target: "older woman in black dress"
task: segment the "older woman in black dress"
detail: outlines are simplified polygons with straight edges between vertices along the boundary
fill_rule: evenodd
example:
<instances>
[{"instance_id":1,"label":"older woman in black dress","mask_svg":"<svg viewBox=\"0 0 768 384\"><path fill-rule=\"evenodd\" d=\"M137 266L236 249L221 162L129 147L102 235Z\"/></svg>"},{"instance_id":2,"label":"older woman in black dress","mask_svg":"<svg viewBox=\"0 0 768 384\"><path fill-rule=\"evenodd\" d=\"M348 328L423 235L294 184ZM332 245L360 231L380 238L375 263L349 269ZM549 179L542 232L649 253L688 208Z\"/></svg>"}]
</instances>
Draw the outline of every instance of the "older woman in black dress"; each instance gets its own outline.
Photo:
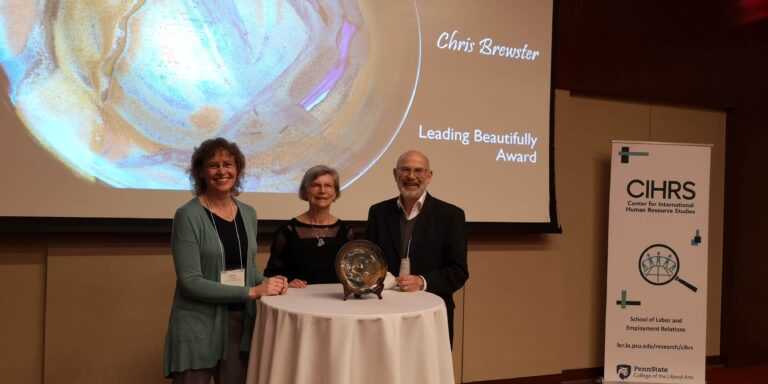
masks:
<instances>
[{"instance_id":1,"label":"older woman in black dress","mask_svg":"<svg viewBox=\"0 0 768 384\"><path fill-rule=\"evenodd\" d=\"M309 284L338 283L334 263L338 251L345 243L353 239L353 231L349 225L331 214L331 206L341 194L338 172L334 169L319 164L306 171L299 188L299 197L308 202L308 210L285 223L276 230L271 248L270 257L265 270L265 276L284 276L288 279L290 288L302 288Z\"/></svg>"}]
</instances>

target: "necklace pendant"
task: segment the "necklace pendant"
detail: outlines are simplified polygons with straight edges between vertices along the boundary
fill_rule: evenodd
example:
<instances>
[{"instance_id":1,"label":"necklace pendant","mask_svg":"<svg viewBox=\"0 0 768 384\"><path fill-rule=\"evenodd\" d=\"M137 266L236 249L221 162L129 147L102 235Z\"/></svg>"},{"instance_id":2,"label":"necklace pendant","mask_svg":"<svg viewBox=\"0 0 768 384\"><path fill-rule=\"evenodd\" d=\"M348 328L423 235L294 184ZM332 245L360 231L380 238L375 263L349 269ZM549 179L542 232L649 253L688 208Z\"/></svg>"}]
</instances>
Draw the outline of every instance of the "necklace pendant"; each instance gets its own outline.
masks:
<instances>
[{"instance_id":1,"label":"necklace pendant","mask_svg":"<svg viewBox=\"0 0 768 384\"><path fill-rule=\"evenodd\" d=\"M322 247L325 243L325 242L322 238L318 238L317 247Z\"/></svg>"}]
</instances>

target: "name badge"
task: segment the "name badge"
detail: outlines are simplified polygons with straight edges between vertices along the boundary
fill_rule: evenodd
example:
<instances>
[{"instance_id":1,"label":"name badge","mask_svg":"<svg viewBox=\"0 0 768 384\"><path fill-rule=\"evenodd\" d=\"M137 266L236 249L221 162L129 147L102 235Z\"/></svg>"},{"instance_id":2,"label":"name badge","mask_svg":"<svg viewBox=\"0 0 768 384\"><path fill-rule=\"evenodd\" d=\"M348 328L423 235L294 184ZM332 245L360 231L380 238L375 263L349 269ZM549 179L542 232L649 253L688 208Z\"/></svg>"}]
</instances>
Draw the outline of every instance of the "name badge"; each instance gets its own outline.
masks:
<instances>
[{"instance_id":1,"label":"name badge","mask_svg":"<svg viewBox=\"0 0 768 384\"><path fill-rule=\"evenodd\" d=\"M405 257L407 258L402 258L400 261L400 266L399 275L397 276L401 276L410 275L410 262L409 258Z\"/></svg>"},{"instance_id":2,"label":"name badge","mask_svg":"<svg viewBox=\"0 0 768 384\"><path fill-rule=\"evenodd\" d=\"M234 286L245 286L245 269L236 269L234 270L230 270L221 272L221 283L225 285Z\"/></svg>"}]
</instances>

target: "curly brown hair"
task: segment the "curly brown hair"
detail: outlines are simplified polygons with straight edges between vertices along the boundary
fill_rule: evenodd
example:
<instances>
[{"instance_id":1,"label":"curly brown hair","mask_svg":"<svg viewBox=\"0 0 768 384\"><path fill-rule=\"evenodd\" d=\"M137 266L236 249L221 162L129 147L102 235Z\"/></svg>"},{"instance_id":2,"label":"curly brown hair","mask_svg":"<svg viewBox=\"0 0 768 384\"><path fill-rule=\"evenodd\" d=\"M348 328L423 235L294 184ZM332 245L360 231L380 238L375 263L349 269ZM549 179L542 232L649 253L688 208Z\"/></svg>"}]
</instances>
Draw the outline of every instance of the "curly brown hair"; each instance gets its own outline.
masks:
<instances>
[{"instance_id":1,"label":"curly brown hair","mask_svg":"<svg viewBox=\"0 0 768 384\"><path fill-rule=\"evenodd\" d=\"M191 164L187 171L193 188L192 191L197 196L203 195L207 189L207 185L202 173L206 162L214 157L218 152L223 151L227 152L234 157L237 170L237 175L235 183L232 190L232 195L236 196L240 193L244 179L246 164L245 157L239 148L236 143L227 141L226 139L220 137L203 141L194 151L191 158Z\"/></svg>"}]
</instances>

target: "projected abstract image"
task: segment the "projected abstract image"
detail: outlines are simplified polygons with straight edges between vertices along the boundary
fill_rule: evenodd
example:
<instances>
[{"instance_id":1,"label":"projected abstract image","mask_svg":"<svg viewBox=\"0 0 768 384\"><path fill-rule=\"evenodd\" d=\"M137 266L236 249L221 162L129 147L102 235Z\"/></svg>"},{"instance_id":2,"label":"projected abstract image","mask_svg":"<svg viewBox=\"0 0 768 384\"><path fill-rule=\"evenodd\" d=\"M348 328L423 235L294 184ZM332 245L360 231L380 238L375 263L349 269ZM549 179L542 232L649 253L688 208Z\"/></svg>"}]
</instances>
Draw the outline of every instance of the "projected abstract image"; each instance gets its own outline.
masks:
<instances>
[{"instance_id":1,"label":"projected abstract image","mask_svg":"<svg viewBox=\"0 0 768 384\"><path fill-rule=\"evenodd\" d=\"M9 84L7 99L21 121L36 141L84 180L118 188L157 189L190 189L186 171L193 148L206 138L221 136L236 141L247 155L246 191L294 193L305 170L315 164L334 165L348 184L361 175L379 158L398 133L411 105L419 77L420 39L415 5L409 2L409 13L369 11L368 6L387 7L381 3L352 0L238 1L47 1L9 0L0 5L0 63ZM412 39L387 39L389 19L406 17L413 28Z\"/></svg>"}]
</instances>

